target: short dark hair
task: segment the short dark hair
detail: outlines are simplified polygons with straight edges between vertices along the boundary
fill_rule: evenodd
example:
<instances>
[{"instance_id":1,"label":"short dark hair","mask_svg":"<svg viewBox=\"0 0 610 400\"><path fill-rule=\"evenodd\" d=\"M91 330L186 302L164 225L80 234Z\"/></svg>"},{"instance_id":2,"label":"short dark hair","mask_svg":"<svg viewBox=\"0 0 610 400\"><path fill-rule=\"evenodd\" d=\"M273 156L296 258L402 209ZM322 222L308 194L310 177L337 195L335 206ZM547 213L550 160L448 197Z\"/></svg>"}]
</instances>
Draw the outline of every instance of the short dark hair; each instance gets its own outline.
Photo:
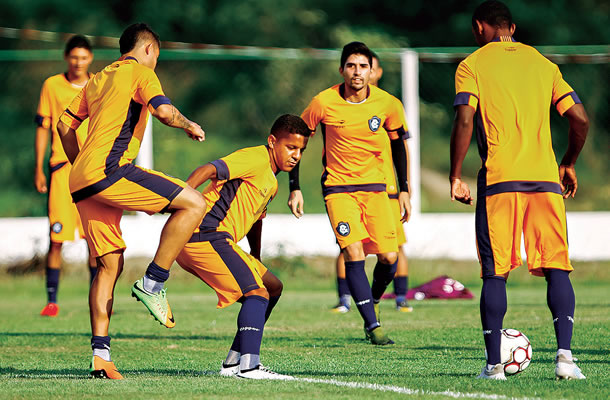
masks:
<instances>
[{"instance_id":1,"label":"short dark hair","mask_svg":"<svg viewBox=\"0 0 610 400\"><path fill-rule=\"evenodd\" d=\"M363 43L354 41L349 43L344 46L342 51L341 58L341 63L340 67L343 68L348 58L353 54L361 54L367 57L369 61L369 65L372 65L372 61L373 55L372 51Z\"/></svg>"},{"instance_id":2,"label":"short dark hair","mask_svg":"<svg viewBox=\"0 0 610 400\"><path fill-rule=\"evenodd\" d=\"M308 137L311 135L311 131L305 122L299 116L288 114L284 114L277 118L273 125L271 129L271 134L277 137L284 133L291 134L296 134Z\"/></svg>"},{"instance_id":3,"label":"short dark hair","mask_svg":"<svg viewBox=\"0 0 610 400\"><path fill-rule=\"evenodd\" d=\"M155 40L159 48L160 46L160 39L158 34L154 32L148 24L144 23L135 23L126 28L122 34L119 40L121 54L125 54L129 52L135 48L137 44L140 40L151 39Z\"/></svg>"},{"instance_id":4,"label":"short dark hair","mask_svg":"<svg viewBox=\"0 0 610 400\"><path fill-rule=\"evenodd\" d=\"M472 25L476 30L476 21L485 22L494 27L510 27L512 24L512 15L508 7L502 2L495 0L491 0L481 3L475 10L472 17Z\"/></svg>"},{"instance_id":5,"label":"short dark hair","mask_svg":"<svg viewBox=\"0 0 610 400\"><path fill-rule=\"evenodd\" d=\"M65 48L64 55L67 56L75 48L83 48L91 52L92 50L90 43L84 36L80 35L73 35L67 42Z\"/></svg>"}]
</instances>

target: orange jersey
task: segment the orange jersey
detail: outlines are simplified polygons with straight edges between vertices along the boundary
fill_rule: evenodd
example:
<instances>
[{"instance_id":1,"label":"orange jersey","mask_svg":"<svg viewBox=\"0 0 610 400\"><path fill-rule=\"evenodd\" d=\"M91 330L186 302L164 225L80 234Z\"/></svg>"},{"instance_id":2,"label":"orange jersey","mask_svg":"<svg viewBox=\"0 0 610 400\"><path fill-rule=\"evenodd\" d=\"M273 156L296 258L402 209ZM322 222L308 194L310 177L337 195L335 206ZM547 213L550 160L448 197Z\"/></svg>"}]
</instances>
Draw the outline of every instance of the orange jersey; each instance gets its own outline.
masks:
<instances>
[{"instance_id":1,"label":"orange jersey","mask_svg":"<svg viewBox=\"0 0 610 400\"><path fill-rule=\"evenodd\" d=\"M200 233L204 235L211 232L227 232L236 243L247 234L255 222L264 216L267 206L276 194L278 189L278 183L276 177L271 168L269 153L266 146L257 146L242 149L218 160L212 162L217 171L217 179L213 180L204 190L203 194L207 204L207 212L199 228ZM203 235L199 238L197 231L191 241L197 241L206 240Z\"/></svg>"},{"instance_id":2,"label":"orange jersey","mask_svg":"<svg viewBox=\"0 0 610 400\"><path fill-rule=\"evenodd\" d=\"M553 104L561 115L580 100L574 91L563 79L558 67L532 47L516 42L510 37L501 37L477 50L460 63L455 76L456 94L454 105L469 105L476 110L477 139L483 166L479 176L484 195L515 191L560 192L558 169L551 139L549 105Z\"/></svg>"},{"instance_id":3,"label":"orange jersey","mask_svg":"<svg viewBox=\"0 0 610 400\"><path fill-rule=\"evenodd\" d=\"M61 116L61 121L75 130L83 121L89 118L89 127L87 137L74 163L70 179L70 188L76 201L101 191L122 177L114 173L119 167L131 163L137 156L148 118L148 111L152 111L162 104L170 104L169 98L165 97L158 78L153 70L139 64L134 57L126 57L110 64L91 79Z\"/></svg>"},{"instance_id":4,"label":"orange jersey","mask_svg":"<svg viewBox=\"0 0 610 400\"><path fill-rule=\"evenodd\" d=\"M362 102L357 104L346 101L343 96L343 84L338 84L316 95L301 116L313 132L320 123L324 140L324 144L322 185L324 196L333 193L361 191L386 191L386 179L383 169L383 153L389 150L389 135L394 132L406 131L403 106L396 98L375 86L369 85L368 97Z\"/></svg>"},{"instance_id":5,"label":"orange jersey","mask_svg":"<svg viewBox=\"0 0 610 400\"><path fill-rule=\"evenodd\" d=\"M57 131L57 124L61 115L79 93L83 87L74 84L69 81L66 72L52 76L45 80L41 90L39 103L35 120L38 126L45 128L50 128L52 132L51 141L51 153L49 163L52 166L69 161L68 160ZM87 132L87 123L84 123L76 130L79 147L81 147L85 140Z\"/></svg>"}]
</instances>

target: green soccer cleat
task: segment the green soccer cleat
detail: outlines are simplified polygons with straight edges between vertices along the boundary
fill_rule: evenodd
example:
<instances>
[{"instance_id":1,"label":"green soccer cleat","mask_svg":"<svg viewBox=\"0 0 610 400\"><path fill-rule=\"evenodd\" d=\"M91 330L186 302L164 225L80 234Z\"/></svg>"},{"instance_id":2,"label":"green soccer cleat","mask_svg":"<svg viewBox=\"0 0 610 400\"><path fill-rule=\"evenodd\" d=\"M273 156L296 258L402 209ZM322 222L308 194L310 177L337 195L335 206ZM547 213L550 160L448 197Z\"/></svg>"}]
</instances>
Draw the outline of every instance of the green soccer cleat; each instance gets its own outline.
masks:
<instances>
[{"instance_id":1,"label":"green soccer cleat","mask_svg":"<svg viewBox=\"0 0 610 400\"><path fill-rule=\"evenodd\" d=\"M373 303L374 305L374 309L376 318L378 323L381 324L380 318L380 314L379 303ZM369 331L367 328L366 324L365 322L364 329L365 337L367 340L371 340L371 336Z\"/></svg>"},{"instance_id":2,"label":"green soccer cleat","mask_svg":"<svg viewBox=\"0 0 610 400\"><path fill-rule=\"evenodd\" d=\"M379 326L371 331L367 331L367 336L371 343L375 345L393 345L395 342L388 337L383 330L381 326Z\"/></svg>"},{"instance_id":3,"label":"green soccer cleat","mask_svg":"<svg viewBox=\"0 0 610 400\"><path fill-rule=\"evenodd\" d=\"M155 294L146 291L143 286L143 278L142 278L135 282L132 288L132 296L145 305L153 317L163 325L168 328L173 328L175 324L174 318L170 307L166 297L166 289L162 289L159 293Z\"/></svg>"}]
</instances>

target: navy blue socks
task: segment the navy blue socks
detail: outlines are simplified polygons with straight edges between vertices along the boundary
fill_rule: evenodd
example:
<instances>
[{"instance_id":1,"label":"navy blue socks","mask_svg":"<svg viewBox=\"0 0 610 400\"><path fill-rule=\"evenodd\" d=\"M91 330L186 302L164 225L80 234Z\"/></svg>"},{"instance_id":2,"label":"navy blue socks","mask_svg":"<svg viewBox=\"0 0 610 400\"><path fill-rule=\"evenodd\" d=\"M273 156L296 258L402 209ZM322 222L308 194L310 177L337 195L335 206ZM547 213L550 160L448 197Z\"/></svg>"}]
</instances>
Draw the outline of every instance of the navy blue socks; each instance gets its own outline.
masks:
<instances>
[{"instance_id":1,"label":"navy blue socks","mask_svg":"<svg viewBox=\"0 0 610 400\"><path fill-rule=\"evenodd\" d=\"M238 350L241 354L240 363L240 371L256 368L260 362L260 349L265 321L265 314L270 301L263 297L254 295L252 296L247 296L243 303L237 319L238 327L238 333L237 333L240 349ZM232 345L231 350L234 350Z\"/></svg>"},{"instance_id":2,"label":"navy blue socks","mask_svg":"<svg viewBox=\"0 0 610 400\"><path fill-rule=\"evenodd\" d=\"M93 351L93 356L99 356L106 361L111 362L110 353L110 340L111 340L109 336L92 336L91 342L91 346Z\"/></svg>"},{"instance_id":3,"label":"navy blue socks","mask_svg":"<svg viewBox=\"0 0 610 400\"><path fill-rule=\"evenodd\" d=\"M483 284L480 301L480 311L485 345L487 352L487 363L491 365L497 364L501 362L500 352L501 334L503 319L507 309L506 282L504 278L495 276L483 278Z\"/></svg>"},{"instance_id":4,"label":"navy blue socks","mask_svg":"<svg viewBox=\"0 0 610 400\"><path fill-rule=\"evenodd\" d=\"M169 270L159 267L154 261L149 264L144 277L143 280L144 289L151 293L159 293L163 289L164 283L169 277Z\"/></svg>"},{"instance_id":5,"label":"navy blue socks","mask_svg":"<svg viewBox=\"0 0 610 400\"><path fill-rule=\"evenodd\" d=\"M558 349L571 350L571 341L574 321L575 299L574 292L569 277L569 271L554 269L543 269L544 274L547 282L547 304L552 314L557 341Z\"/></svg>"},{"instance_id":6,"label":"navy blue socks","mask_svg":"<svg viewBox=\"0 0 610 400\"><path fill-rule=\"evenodd\" d=\"M375 267L373 275L373 282L371 286L371 290L373 299L377 302L379 301L385 291L387 287L392 281L396 272L397 266L397 260L392 264L385 264L378 261Z\"/></svg>"},{"instance_id":7,"label":"navy blue socks","mask_svg":"<svg viewBox=\"0 0 610 400\"><path fill-rule=\"evenodd\" d=\"M47 267L46 270L46 287L48 299L48 303L57 303L57 294L60 270Z\"/></svg>"},{"instance_id":8,"label":"navy blue socks","mask_svg":"<svg viewBox=\"0 0 610 400\"><path fill-rule=\"evenodd\" d=\"M373 304L373 300L367 276L364 268L365 264L364 260L360 261L345 261L346 273L346 280L350 291L358 309L365 323L365 327L369 330L372 330L380 325L376 318Z\"/></svg>"}]
</instances>

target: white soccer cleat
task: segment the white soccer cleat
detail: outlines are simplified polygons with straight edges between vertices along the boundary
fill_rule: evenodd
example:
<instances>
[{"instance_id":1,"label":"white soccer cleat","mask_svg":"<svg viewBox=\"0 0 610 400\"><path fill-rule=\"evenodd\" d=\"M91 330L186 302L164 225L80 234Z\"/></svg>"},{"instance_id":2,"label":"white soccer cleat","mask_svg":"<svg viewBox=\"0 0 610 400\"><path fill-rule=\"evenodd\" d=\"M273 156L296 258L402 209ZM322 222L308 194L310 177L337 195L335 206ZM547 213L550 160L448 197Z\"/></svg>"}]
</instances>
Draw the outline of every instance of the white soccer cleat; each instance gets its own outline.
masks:
<instances>
[{"instance_id":1,"label":"white soccer cleat","mask_svg":"<svg viewBox=\"0 0 610 400\"><path fill-rule=\"evenodd\" d=\"M570 360L563 354L558 354L555 359L556 364L555 371L556 379L564 379L568 380L573 379L586 379L586 378L578 366L574 363L574 359Z\"/></svg>"},{"instance_id":2,"label":"white soccer cleat","mask_svg":"<svg viewBox=\"0 0 610 400\"><path fill-rule=\"evenodd\" d=\"M494 367L489 369L487 365L484 366L481 373L477 378L478 379L504 380L506 380L504 370L502 364L498 363Z\"/></svg>"},{"instance_id":3,"label":"white soccer cleat","mask_svg":"<svg viewBox=\"0 0 610 400\"><path fill-rule=\"evenodd\" d=\"M239 371L239 363L232 365L225 365L224 362L221 365L220 376L227 377L237 377L237 375Z\"/></svg>"},{"instance_id":4,"label":"white soccer cleat","mask_svg":"<svg viewBox=\"0 0 610 400\"><path fill-rule=\"evenodd\" d=\"M237 372L236 376L240 378L260 380L266 379L273 380L294 380L295 377L287 375L280 374L272 371L260 364L255 368L250 370Z\"/></svg>"}]
</instances>

